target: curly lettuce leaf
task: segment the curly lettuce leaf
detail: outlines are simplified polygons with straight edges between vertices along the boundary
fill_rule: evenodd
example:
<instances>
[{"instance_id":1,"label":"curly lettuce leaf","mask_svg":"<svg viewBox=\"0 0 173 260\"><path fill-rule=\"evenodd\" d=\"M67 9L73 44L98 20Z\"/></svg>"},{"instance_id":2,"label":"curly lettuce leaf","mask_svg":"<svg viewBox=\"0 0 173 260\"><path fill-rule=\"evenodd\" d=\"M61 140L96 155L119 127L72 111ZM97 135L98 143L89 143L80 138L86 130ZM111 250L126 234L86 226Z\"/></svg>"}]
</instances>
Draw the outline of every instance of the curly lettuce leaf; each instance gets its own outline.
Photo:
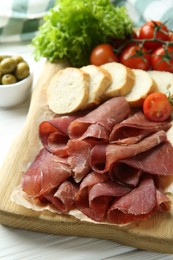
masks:
<instances>
[{"instance_id":1,"label":"curly lettuce leaf","mask_svg":"<svg viewBox=\"0 0 173 260\"><path fill-rule=\"evenodd\" d=\"M52 8L44 18L44 23L39 29L38 35L33 39L32 43L34 47L34 51L35 59L37 60L41 57L45 57L52 62L58 59L68 61L73 66L78 67L89 64L89 57L92 50L95 46L101 43L107 42L112 38L120 38L122 39L131 34L133 25L131 20L127 14L125 7L116 7L107 0L58 0L54 8Z\"/></svg>"}]
</instances>

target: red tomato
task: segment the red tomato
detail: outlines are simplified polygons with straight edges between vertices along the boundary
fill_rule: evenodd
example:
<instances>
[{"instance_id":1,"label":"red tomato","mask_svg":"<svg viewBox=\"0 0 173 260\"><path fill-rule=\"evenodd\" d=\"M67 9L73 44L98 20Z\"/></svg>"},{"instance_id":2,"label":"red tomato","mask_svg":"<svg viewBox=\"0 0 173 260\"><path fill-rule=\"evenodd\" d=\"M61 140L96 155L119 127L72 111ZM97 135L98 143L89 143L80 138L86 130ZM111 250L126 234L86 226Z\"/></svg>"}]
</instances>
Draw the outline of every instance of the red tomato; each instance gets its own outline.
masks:
<instances>
[{"instance_id":1,"label":"red tomato","mask_svg":"<svg viewBox=\"0 0 173 260\"><path fill-rule=\"evenodd\" d=\"M139 39L152 39L154 36L156 30L156 39L159 39L164 41L168 41L169 39L169 34L168 29L166 25L158 21L148 21L150 22L146 22L140 29L139 34ZM146 42L145 41L144 46L146 49L150 49L153 50L161 46L161 43L160 43L156 41L154 42Z\"/></svg>"},{"instance_id":2,"label":"red tomato","mask_svg":"<svg viewBox=\"0 0 173 260\"><path fill-rule=\"evenodd\" d=\"M150 56L146 49L141 47L137 45L133 45L124 49L120 57L120 62L126 66L131 68L136 69L148 70L150 66Z\"/></svg>"},{"instance_id":3,"label":"red tomato","mask_svg":"<svg viewBox=\"0 0 173 260\"><path fill-rule=\"evenodd\" d=\"M173 33L170 33L169 36L169 41L172 42L173 42Z\"/></svg>"},{"instance_id":4,"label":"red tomato","mask_svg":"<svg viewBox=\"0 0 173 260\"><path fill-rule=\"evenodd\" d=\"M145 116L150 120L156 122L160 122L164 121L170 117L172 111L172 107L166 95L162 93L158 92L156 92L147 96L143 104L143 111Z\"/></svg>"},{"instance_id":5,"label":"red tomato","mask_svg":"<svg viewBox=\"0 0 173 260\"><path fill-rule=\"evenodd\" d=\"M90 63L94 65L99 66L106 63L113 62L118 62L118 56L114 53L113 48L113 46L109 44L101 44L97 46L92 50L90 57Z\"/></svg>"},{"instance_id":6,"label":"red tomato","mask_svg":"<svg viewBox=\"0 0 173 260\"><path fill-rule=\"evenodd\" d=\"M165 49L164 47L160 47L153 52L151 56L151 65L154 70L165 71L172 72L173 74L173 45L172 47L170 46Z\"/></svg>"}]
</instances>

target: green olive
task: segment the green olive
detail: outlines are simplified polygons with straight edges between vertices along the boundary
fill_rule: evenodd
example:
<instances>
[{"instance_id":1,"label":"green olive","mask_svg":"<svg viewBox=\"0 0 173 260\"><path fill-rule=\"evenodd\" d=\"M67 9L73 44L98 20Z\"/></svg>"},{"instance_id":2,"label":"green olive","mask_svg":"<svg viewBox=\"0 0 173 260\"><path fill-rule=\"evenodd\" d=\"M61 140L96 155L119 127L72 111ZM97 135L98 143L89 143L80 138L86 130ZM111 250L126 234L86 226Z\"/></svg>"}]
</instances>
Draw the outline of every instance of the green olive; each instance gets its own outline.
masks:
<instances>
[{"instance_id":1,"label":"green olive","mask_svg":"<svg viewBox=\"0 0 173 260\"><path fill-rule=\"evenodd\" d=\"M3 75L1 71L0 72L0 84L2 84L2 75Z\"/></svg>"},{"instance_id":2,"label":"green olive","mask_svg":"<svg viewBox=\"0 0 173 260\"><path fill-rule=\"evenodd\" d=\"M16 62L11 58L5 58L1 61L0 65L0 69L3 74L8 73L10 73L14 71L16 66Z\"/></svg>"},{"instance_id":3,"label":"green olive","mask_svg":"<svg viewBox=\"0 0 173 260\"><path fill-rule=\"evenodd\" d=\"M0 62L5 58L2 56L0 56Z\"/></svg>"},{"instance_id":4,"label":"green olive","mask_svg":"<svg viewBox=\"0 0 173 260\"><path fill-rule=\"evenodd\" d=\"M16 83L17 81L14 75L10 74L7 74L3 75L2 79L2 83L3 85L12 84Z\"/></svg>"},{"instance_id":5,"label":"green olive","mask_svg":"<svg viewBox=\"0 0 173 260\"><path fill-rule=\"evenodd\" d=\"M16 78L19 80L21 80L27 77L28 76L30 71L29 68L28 64L25 62L20 62L17 66L15 73Z\"/></svg>"},{"instance_id":6,"label":"green olive","mask_svg":"<svg viewBox=\"0 0 173 260\"><path fill-rule=\"evenodd\" d=\"M16 64L17 64L24 61L23 59L24 58L18 55L15 56L12 56L12 59L15 60Z\"/></svg>"}]
</instances>

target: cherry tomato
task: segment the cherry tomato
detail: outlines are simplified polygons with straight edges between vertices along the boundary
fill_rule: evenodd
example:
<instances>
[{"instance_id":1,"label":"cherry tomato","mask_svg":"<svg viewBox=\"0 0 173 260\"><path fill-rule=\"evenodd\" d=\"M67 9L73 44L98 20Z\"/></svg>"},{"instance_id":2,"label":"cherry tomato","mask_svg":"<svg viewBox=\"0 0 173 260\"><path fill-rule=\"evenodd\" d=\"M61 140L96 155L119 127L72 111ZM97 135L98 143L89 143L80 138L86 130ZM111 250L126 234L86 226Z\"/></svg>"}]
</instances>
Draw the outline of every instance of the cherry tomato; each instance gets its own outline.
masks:
<instances>
[{"instance_id":1,"label":"cherry tomato","mask_svg":"<svg viewBox=\"0 0 173 260\"><path fill-rule=\"evenodd\" d=\"M143 111L145 116L150 120L156 122L160 122L164 121L170 117L172 111L172 107L166 95L162 93L158 92L156 92L147 96L143 104Z\"/></svg>"},{"instance_id":2,"label":"cherry tomato","mask_svg":"<svg viewBox=\"0 0 173 260\"><path fill-rule=\"evenodd\" d=\"M165 47L160 47L153 52L151 56L151 65L154 70L165 71L172 72L173 74L173 46L163 48Z\"/></svg>"},{"instance_id":3,"label":"cherry tomato","mask_svg":"<svg viewBox=\"0 0 173 260\"><path fill-rule=\"evenodd\" d=\"M155 34L156 39L159 39L164 41L168 41L169 39L169 31L166 25L158 21L148 21L150 22L146 22L140 29L139 34L139 39L152 39L154 36ZM148 49L154 50L160 46L162 44L156 41L154 42L145 42L144 45L145 48ZM156 31L156 35L155 33Z\"/></svg>"},{"instance_id":4,"label":"cherry tomato","mask_svg":"<svg viewBox=\"0 0 173 260\"><path fill-rule=\"evenodd\" d=\"M106 63L113 62L118 62L118 56L114 53L112 45L105 43L107 44L101 44L95 47L92 51L90 57L90 63L94 65L99 66Z\"/></svg>"},{"instance_id":5,"label":"cherry tomato","mask_svg":"<svg viewBox=\"0 0 173 260\"><path fill-rule=\"evenodd\" d=\"M172 42L173 42L173 33L170 33L169 36L169 41Z\"/></svg>"},{"instance_id":6,"label":"cherry tomato","mask_svg":"<svg viewBox=\"0 0 173 260\"><path fill-rule=\"evenodd\" d=\"M133 45L124 49L120 57L120 62L126 66L131 68L136 69L148 70L150 66L150 56L146 49L141 47L137 45Z\"/></svg>"}]
</instances>

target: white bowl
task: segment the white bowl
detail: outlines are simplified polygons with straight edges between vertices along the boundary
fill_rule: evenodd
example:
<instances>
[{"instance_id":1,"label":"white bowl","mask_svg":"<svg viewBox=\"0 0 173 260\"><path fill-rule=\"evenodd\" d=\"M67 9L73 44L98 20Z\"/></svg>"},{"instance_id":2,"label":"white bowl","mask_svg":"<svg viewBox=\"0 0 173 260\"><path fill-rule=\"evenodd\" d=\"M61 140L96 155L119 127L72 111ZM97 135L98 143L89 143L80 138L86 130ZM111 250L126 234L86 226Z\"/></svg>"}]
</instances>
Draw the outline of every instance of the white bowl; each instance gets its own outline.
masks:
<instances>
[{"instance_id":1,"label":"white bowl","mask_svg":"<svg viewBox=\"0 0 173 260\"><path fill-rule=\"evenodd\" d=\"M0 107L2 108L6 108L15 106L23 102L28 99L31 93L31 89L33 77L33 75L30 67L30 73L28 77L18 82L13 84L1 85L0 86ZM29 65L28 61L25 58L25 60L28 64ZM12 55L10 54L2 54L5 55Z\"/></svg>"}]
</instances>

